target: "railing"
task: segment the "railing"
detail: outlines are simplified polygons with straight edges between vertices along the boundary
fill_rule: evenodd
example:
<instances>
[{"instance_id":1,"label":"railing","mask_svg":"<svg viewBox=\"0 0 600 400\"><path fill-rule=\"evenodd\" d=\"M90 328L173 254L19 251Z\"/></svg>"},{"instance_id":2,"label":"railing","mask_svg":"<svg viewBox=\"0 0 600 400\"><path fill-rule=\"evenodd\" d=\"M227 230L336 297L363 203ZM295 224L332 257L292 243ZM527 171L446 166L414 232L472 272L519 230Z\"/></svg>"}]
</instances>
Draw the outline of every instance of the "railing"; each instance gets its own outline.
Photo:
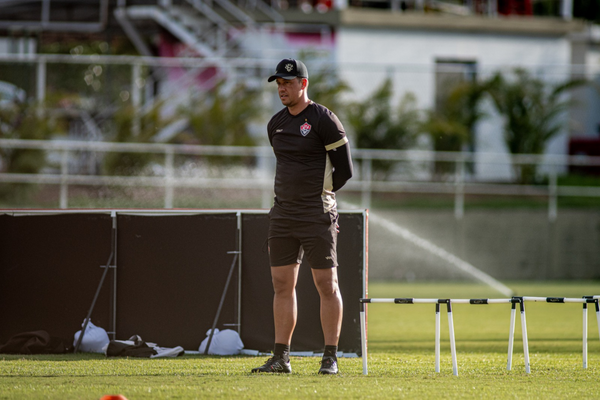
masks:
<instances>
[{"instance_id":1,"label":"railing","mask_svg":"<svg viewBox=\"0 0 600 400\"><path fill-rule=\"evenodd\" d=\"M269 208L272 202L273 170L273 153L270 147L210 146L139 143L123 143L0 139L0 149L36 149L60 155L59 168L55 171L45 170L37 174L0 172L0 183L50 184L60 186L59 208L68 208L69 185L91 186L139 186L164 188L164 208L173 208L175 188L194 188L258 190L262 192L262 208ZM437 152L418 150L386 150L354 149L352 154L355 162L355 176L343 190L359 192L361 196L361 207L370 208L373 193L421 193L454 195L454 214L457 219L463 218L465 195L530 196L547 197L549 221L555 221L558 210L558 197L589 197L600 198L600 187L570 186L559 186L557 182L559 171L564 171L566 166L600 166L600 157L552 155L514 155L507 161L498 161L497 153ZM78 174L69 172L69 163L74 153L79 151L102 153L112 152L162 154L165 160L159 173L153 175L121 176ZM517 165L534 164L548 171L548 185L527 185L508 182L487 182L475 181L467 172L467 164L499 163ZM255 160L242 177L229 174L217 177L203 176L184 176L178 172L174 161L176 155L223 157L249 157ZM407 173L395 172L386 179L377 179L373 172L373 161L404 162L431 171L433 164L442 162L454 164L453 173L444 175L444 180L432 180L434 173L416 178Z\"/></svg>"}]
</instances>

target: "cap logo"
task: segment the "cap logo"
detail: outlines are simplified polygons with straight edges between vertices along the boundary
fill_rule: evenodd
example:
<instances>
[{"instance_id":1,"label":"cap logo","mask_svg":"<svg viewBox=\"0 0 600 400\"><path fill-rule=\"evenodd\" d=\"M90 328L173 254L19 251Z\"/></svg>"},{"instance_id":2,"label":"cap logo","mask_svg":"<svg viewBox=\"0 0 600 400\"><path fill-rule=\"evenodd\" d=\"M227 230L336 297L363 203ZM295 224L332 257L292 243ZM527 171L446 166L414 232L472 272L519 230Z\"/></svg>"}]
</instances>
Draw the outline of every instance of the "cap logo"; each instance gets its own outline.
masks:
<instances>
[{"instance_id":1,"label":"cap logo","mask_svg":"<svg viewBox=\"0 0 600 400\"><path fill-rule=\"evenodd\" d=\"M294 66L293 65L288 63L287 65L286 63L285 69L289 72L291 72L294 68Z\"/></svg>"}]
</instances>

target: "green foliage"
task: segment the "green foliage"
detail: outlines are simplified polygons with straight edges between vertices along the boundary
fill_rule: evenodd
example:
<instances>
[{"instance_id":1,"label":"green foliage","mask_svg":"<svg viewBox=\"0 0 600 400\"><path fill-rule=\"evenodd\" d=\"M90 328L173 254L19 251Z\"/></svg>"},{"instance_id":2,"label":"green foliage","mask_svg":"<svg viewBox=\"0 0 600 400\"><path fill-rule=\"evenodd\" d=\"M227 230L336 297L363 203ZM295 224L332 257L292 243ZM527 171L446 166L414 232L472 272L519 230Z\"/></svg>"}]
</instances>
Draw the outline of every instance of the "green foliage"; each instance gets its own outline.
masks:
<instances>
[{"instance_id":1,"label":"green foliage","mask_svg":"<svg viewBox=\"0 0 600 400\"><path fill-rule=\"evenodd\" d=\"M131 65L113 65L96 63L88 64L48 63L46 67L47 71L47 96L66 97L66 106L73 103L79 105L85 101L88 106L101 110L111 105L114 101L119 99L119 94L130 91L132 69ZM136 54L131 44L125 37L117 37L109 41L81 41L71 38L40 43L40 53L57 54L69 54L75 57L80 56L122 54ZM144 66L142 74L143 77L147 70ZM74 95L80 98L73 99Z\"/></svg>"},{"instance_id":2,"label":"green foliage","mask_svg":"<svg viewBox=\"0 0 600 400\"><path fill-rule=\"evenodd\" d=\"M256 144L250 132L250 123L260 120L263 108L262 103L262 92L258 89L252 89L244 85L238 85L228 90L225 86L225 82L221 82L211 91L203 94L193 99L189 106L182 107L181 113L189 119L191 136L180 137L179 140L191 139L198 144L205 145L251 146Z\"/></svg>"},{"instance_id":3,"label":"green foliage","mask_svg":"<svg viewBox=\"0 0 600 400\"><path fill-rule=\"evenodd\" d=\"M476 123L485 116L481 111L479 105L485 93L486 85L475 82L462 81L453 85L446 96L439 99L436 110L428 110L423 126L423 131L427 132L431 139L435 151L463 151L465 146L474 147L475 143L474 136L474 131ZM435 166L435 173L441 175L454 172L455 164L446 162L436 161Z\"/></svg>"},{"instance_id":4,"label":"green foliage","mask_svg":"<svg viewBox=\"0 0 600 400\"><path fill-rule=\"evenodd\" d=\"M90 41L88 40L79 40L73 36L69 36L53 40L42 40L39 45L39 52L46 54L70 54L74 56L83 55L104 55L117 54L121 55L128 54L133 55L137 54L133 45L125 36L115 35L109 41L99 40Z\"/></svg>"},{"instance_id":5,"label":"green foliage","mask_svg":"<svg viewBox=\"0 0 600 400\"><path fill-rule=\"evenodd\" d=\"M0 138L13 139L45 140L50 139L52 134L56 131L58 123L56 119L49 116L47 112L40 108L30 101L15 101L0 106ZM0 157L2 160L2 171L13 173L29 173L33 174L39 172L46 164L45 154L42 150L28 149L22 149L0 148Z\"/></svg>"},{"instance_id":6,"label":"green foliage","mask_svg":"<svg viewBox=\"0 0 600 400\"><path fill-rule=\"evenodd\" d=\"M500 72L496 73L489 81L487 90L493 100L497 110L505 118L504 131L505 142L511 154L542 154L548 142L560 132L564 125L564 113L572 103L563 95L571 88L582 85L584 82L580 80L572 80L552 85L538 78L533 77L530 73L523 69L514 69L514 79L508 79ZM535 181L536 165L515 165L516 173L522 183L531 183Z\"/></svg>"},{"instance_id":7,"label":"green foliage","mask_svg":"<svg viewBox=\"0 0 600 400\"><path fill-rule=\"evenodd\" d=\"M309 98L326 107L335 113L340 116L345 105L342 99L343 94L351 90L350 86L340 78L336 69L329 62L321 60L321 56L318 51L307 49L300 51L298 59L302 60L308 66L309 72L309 85L308 90ZM312 68L313 65L320 65L326 64L328 66L321 69Z\"/></svg>"},{"instance_id":8,"label":"green foliage","mask_svg":"<svg viewBox=\"0 0 600 400\"><path fill-rule=\"evenodd\" d=\"M63 128L60 119L41 108L32 101L20 101L16 99L0 104L0 138L8 139L49 140L53 134L60 133ZM35 149L5 148L0 148L0 172L35 174L45 167L47 163L45 151ZM4 184L0 190L0 197L7 200L14 199L19 199L31 189L19 184Z\"/></svg>"},{"instance_id":9,"label":"green foliage","mask_svg":"<svg viewBox=\"0 0 600 400\"><path fill-rule=\"evenodd\" d=\"M342 94L351 90L348 84L340 79L332 69L328 69L317 74L311 73L310 77L308 90L310 98L323 105L337 114L343 110L344 106L342 99Z\"/></svg>"},{"instance_id":10,"label":"green foliage","mask_svg":"<svg viewBox=\"0 0 600 400\"><path fill-rule=\"evenodd\" d=\"M430 135L436 151L462 151L465 144L474 144L473 133L475 125L484 115L479 108L479 104L485 92L485 85L478 84L477 82L459 82L449 92L447 97L441 99L440 103L437 110L430 110L424 123L424 130Z\"/></svg>"},{"instance_id":11,"label":"green foliage","mask_svg":"<svg viewBox=\"0 0 600 400\"><path fill-rule=\"evenodd\" d=\"M420 130L420 114L416 107L416 97L411 93L406 93L396 108L392 106L391 101L393 94L392 80L388 78L383 83L373 94L362 102L354 102L347 106L347 119L354 134L354 144L357 148L372 149L407 149L414 144ZM394 165L392 162L384 161L373 162L374 172L378 172L386 176Z\"/></svg>"},{"instance_id":12,"label":"green foliage","mask_svg":"<svg viewBox=\"0 0 600 400\"><path fill-rule=\"evenodd\" d=\"M137 109L129 102L124 102L122 107L118 108L114 116L114 135L108 138L108 141L134 143L149 143L158 132L174 120L173 116L166 117L162 115L163 103L159 101L145 113ZM126 152L108 152L104 158L104 169L106 174L111 175L134 175L141 172L149 163L155 159L162 163L164 160L164 156L150 153Z\"/></svg>"},{"instance_id":13,"label":"green foliage","mask_svg":"<svg viewBox=\"0 0 600 400\"><path fill-rule=\"evenodd\" d=\"M36 68L35 64L27 63L0 63L0 81L7 82L14 85L23 90L30 96L35 95L36 85Z\"/></svg>"}]
</instances>

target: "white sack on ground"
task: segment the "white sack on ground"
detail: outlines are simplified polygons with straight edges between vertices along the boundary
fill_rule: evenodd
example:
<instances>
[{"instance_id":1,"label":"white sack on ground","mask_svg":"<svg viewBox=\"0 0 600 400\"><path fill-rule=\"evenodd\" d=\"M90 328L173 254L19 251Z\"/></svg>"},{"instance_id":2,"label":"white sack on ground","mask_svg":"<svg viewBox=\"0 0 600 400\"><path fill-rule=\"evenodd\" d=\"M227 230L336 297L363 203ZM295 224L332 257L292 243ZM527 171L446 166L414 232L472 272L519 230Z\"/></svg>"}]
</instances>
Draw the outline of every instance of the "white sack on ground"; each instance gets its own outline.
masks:
<instances>
[{"instance_id":1,"label":"white sack on ground","mask_svg":"<svg viewBox=\"0 0 600 400\"><path fill-rule=\"evenodd\" d=\"M103 349L109 342L109 338L107 332L102 327L95 326L90 320L87 325L86 330L79 348L79 351L85 352L98 353L103 353ZM78 341L81 334L81 330L75 333L74 338L73 346L75 347ZM81 326L85 325L85 319Z\"/></svg>"},{"instance_id":2,"label":"white sack on ground","mask_svg":"<svg viewBox=\"0 0 600 400\"><path fill-rule=\"evenodd\" d=\"M208 354L213 355L238 355L244 346L239 335L236 331L228 329L223 330L215 329L209 349ZM199 348L199 353L204 354L211 331L210 329L206 332L207 336L202 342Z\"/></svg>"}]
</instances>

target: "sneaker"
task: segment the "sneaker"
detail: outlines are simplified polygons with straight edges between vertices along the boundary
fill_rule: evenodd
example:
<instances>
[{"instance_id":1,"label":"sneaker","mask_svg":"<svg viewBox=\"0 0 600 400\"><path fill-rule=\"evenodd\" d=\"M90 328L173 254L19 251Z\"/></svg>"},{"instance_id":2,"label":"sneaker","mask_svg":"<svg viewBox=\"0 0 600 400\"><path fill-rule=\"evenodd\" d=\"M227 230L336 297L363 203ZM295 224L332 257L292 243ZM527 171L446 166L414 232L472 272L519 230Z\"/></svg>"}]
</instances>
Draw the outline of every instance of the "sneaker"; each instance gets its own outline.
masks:
<instances>
[{"instance_id":1,"label":"sneaker","mask_svg":"<svg viewBox=\"0 0 600 400\"><path fill-rule=\"evenodd\" d=\"M319 374L337 374L338 372L337 360L333 357L327 356L328 357L323 357L323 358L321 362L321 366L319 370Z\"/></svg>"},{"instance_id":2,"label":"sneaker","mask_svg":"<svg viewBox=\"0 0 600 400\"><path fill-rule=\"evenodd\" d=\"M257 368L253 368L251 372L256 373L291 373L292 371L290 361L286 362L281 356L274 356L271 358L269 358L265 364Z\"/></svg>"}]
</instances>

